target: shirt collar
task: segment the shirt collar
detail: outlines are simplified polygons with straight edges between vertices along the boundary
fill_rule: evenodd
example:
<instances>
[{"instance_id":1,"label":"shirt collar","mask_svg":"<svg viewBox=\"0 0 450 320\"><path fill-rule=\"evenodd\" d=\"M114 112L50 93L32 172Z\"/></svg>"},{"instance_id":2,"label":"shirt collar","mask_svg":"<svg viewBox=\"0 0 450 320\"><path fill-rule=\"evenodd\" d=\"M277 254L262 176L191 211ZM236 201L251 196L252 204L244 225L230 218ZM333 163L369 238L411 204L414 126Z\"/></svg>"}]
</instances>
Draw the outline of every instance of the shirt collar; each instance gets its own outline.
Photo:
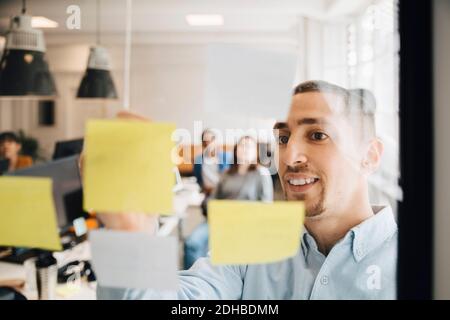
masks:
<instances>
[{"instance_id":1,"label":"shirt collar","mask_svg":"<svg viewBox=\"0 0 450 320\"><path fill-rule=\"evenodd\" d=\"M352 228L350 231L353 236L353 244L352 249L355 260L359 262L361 260L369 253L377 248L396 233L397 227L392 210L390 206L372 206L374 213L374 215L360 224Z\"/></svg>"},{"instance_id":2,"label":"shirt collar","mask_svg":"<svg viewBox=\"0 0 450 320\"><path fill-rule=\"evenodd\" d=\"M358 262L364 258L369 253L378 247L389 238L393 236L397 230L397 227L392 210L390 206L372 206L372 208L374 215L351 229L339 243L343 244L350 240L352 244L351 248L354 258ZM314 239L304 227L303 230L301 245L304 256L306 257L309 249L317 249L317 245Z\"/></svg>"},{"instance_id":3,"label":"shirt collar","mask_svg":"<svg viewBox=\"0 0 450 320\"><path fill-rule=\"evenodd\" d=\"M317 248L317 245L315 241L311 235L308 232L304 226L303 228L301 240L301 246L303 254L306 259L308 252L308 251L310 247Z\"/></svg>"}]
</instances>

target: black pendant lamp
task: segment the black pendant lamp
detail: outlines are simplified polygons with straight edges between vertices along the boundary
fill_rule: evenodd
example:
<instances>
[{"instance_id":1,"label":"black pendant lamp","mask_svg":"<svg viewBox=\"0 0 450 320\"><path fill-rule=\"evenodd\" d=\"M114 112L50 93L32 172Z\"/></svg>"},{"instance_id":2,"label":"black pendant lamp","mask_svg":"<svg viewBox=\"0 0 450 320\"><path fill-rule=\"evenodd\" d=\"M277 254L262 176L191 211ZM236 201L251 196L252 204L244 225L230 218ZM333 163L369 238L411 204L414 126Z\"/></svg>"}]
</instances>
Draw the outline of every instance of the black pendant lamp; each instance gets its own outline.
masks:
<instances>
[{"instance_id":1,"label":"black pendant lamp","mask_svg":"<svg viewBox=\"0 0 450 320\"><path fill-rule=\"evenodd\" d=\"M112 99L117 99L117 94L115 86L111 76L108 52L104 47L98 46L91 46L89 56L88 65L78 89L77 98L89 98Z\"/></svg>"},{"instance_id":2,"label":"black pendant lamp","mask_svg":"<svg viewBox=\"0 0 450 320\"><path fill-rule=\"evenodd\" d=\"M87 68L83 76L82 80L78 89L77 98L112 99L117 99L117 93L111 74L110 58L106 49L100 45L100 40L99 25L100 21L99 10L99 0L97 0L97 45L91 47L89 55Z\"/></svg>"},{"instance_id":3,"label":"black pendant lamp","mask_svg":"<svg viewBox=\"0 0 450 320\"><path fill-rule=\"evenodd\" d=\"M56 93L56 89L54 81L44 56L45 52L45 45L42 31L37 29L33 29L31 23L31 16L25 15L26 8L24 0L23 5L22 14L11 19L10 29L6 37L6 43L4 53L0 61L0 98L33 98L50 99L55 97Z\"/></svg>"}]
</instances>

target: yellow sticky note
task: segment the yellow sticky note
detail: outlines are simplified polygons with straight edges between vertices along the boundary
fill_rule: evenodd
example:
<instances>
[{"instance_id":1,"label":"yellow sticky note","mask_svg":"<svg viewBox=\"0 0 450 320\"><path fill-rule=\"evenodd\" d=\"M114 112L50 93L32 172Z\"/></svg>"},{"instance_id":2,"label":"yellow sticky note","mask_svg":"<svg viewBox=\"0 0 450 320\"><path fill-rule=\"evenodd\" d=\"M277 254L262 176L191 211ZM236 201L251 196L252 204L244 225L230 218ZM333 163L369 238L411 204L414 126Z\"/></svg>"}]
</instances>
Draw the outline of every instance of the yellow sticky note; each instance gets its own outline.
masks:
<instances>
[{"instance_id":1,"label":"yellow sticky note","mask_svg":"<svg viewBox=\"0 0 450 320\"><path fill-rule=\"evenodd\" d=\"M121 120L92 120L87 123L85 140L84 179L84 209L105 213L112 213L135 212L155 214L172 214L173 196L173 188L175 181L173 170L174 164L171 158L171 153L174 146L171 136L176 127L171 124L155 123Z\"/></svg>"},{"instance_id":2,"label":"yellow sticky note","mask_svg":"<svg viewBox=\"0 0 450 320\"><path fill-rule=\"evenodd\" d=\"M214 200L208 203L208 219L210 235L211 260L213 264L246 264L275 262L295 255L299 248L300 238L303 226L304 214L304 207L303 202L281 202L268 203L244 201Z\"/></svg>"},{"instance_id":3,"label":"yellow sticky note","mask_svg":"<svg viewBox=\"0 0 450 320\"><path fill-rule=\"evenodd\" d=\"M53 200L52 183L51 178L13 177L0 177L0 245L38 248L52 250L62 250L56 219L56 213Z\"/></svg>"}]
</instances>

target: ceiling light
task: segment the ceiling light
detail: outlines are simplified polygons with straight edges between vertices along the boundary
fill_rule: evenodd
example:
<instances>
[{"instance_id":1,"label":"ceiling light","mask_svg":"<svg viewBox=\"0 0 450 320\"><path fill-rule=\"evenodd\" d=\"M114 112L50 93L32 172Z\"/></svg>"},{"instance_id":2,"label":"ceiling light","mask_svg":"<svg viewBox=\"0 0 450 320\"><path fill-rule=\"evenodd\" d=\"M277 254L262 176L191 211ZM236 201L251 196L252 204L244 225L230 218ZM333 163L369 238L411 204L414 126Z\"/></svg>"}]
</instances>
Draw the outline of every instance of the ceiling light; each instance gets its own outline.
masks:
<instances>
[{"instance_id":1,"label":"ceiling light","mask_svg":"<svg viewBox=\"0 0 450 320\"><path fill-rule=\"evenodd\" d=\"M34 16L33 15L31 24L33 28L56 28L58 27L58 23L55 21L54 21L42 16Z\"/></svg>"},{"instance_id":2,"label":"ceiling light","mask_svg":"<svg viewBox=\"0 0 450 320\"><path fill-rule=\"evenodd\" d=\"M92 98L100 100L102 99L117 99L117 92L110 72L111 68L110 59L107 49L101 46L100 31L100 0L97 0L97 5L96 9L97 17L97 43L95 46L91 46L86 70L81 81L77 94L77 98Z\"/></svg>"},{"instance_id":3,"label":"ceiling light","mask_svg":"<svg viewBox=\"0 0 450 320\"><path fill-rule=\"evenodd\" d=\"M30 98L53 98L56 94L56 88L47 63L44 56L45 52L45 45L42 31L37 29L33 29L31 23L31 16L25 15L26 9L24 1L21 15L16 16L11 19L11 25L6 37L6 43L4 52L0 61L0 97L19 98L23 97Z\"/></svg>"},{"instance_id":4,"label":"ceiling light","mask_svg":"<svg viewBox=\"0 0 450 320\"><path fill-rule=\"evenodd\" d=\"M114 83L111 76L109 57L107 50L103 47L99 46L91 46L89 56L88 65L77 92L77 98L88 98L111 99L116 99L117 95Z\"/></svg>"},{"instance_id":5,"label":"ceiling light","mask_svg":"<svg viewBox=\"0 0 450 320\"><path fill-rule=\"evenodd\" d=\"M224 25L224 19L222 15L218 14L189 14L185 16L187 23L191 26L220 26Z\"/></svg>"}]
</instances>

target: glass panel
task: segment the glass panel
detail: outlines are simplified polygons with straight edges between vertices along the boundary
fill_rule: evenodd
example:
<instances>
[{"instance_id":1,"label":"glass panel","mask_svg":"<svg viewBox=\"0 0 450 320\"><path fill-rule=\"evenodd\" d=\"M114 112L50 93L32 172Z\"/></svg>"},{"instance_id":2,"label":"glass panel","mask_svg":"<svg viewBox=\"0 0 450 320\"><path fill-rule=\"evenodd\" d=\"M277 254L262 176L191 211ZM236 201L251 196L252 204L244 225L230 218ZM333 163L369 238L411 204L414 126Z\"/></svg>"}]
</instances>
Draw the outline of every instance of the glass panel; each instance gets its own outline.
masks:
<instances>
[{"instance_id":1,"label":"glass panel","mask_svg":"<svg viewBox=\"0 0 450 320\"><path fill-rule=\"evenodd\" d=\"M167 217L137 214L109 215L101 210L93 210L85 222L88 229L100 223L107 228L173 235L179 240L178 265L179 291L170 293L172 297L196 299L396 299L397 202L403 198L399 184L399 42L396 0L353 1L335 0L298 1L198 1L194 0L172 1L73 0L70 4L54 0L28 1L27 12L40 19L46 46L45 58L59 92L54 101L39 102L29 97L0 97L0 161L3 173L11 173L33 162L23 163L25 145L20 136L32 142L35 162L48 162L64 148L64 157L80 153L88 119L113 119L119 111L127 111L154 122L173 122L177 128L171 137L177 146L172 155L174 171L167 179L173 181L174 215ZM108 289L106 283L98 283L100 297L135 298L161 298L165 295L153 288ZM208 204L215 200L246 201L236 208L242 215L222 217L216 228L211 227L220 211L210 212ZM76 95L85 74L95 75L90 83L98 94L86 99ZM299 204L297 219L302 227L293 231L288 214L291 201L303 201L305 212ZM148 168L138 152L136 161L112 171L110 179L130 168ZM19 15L20 7L8 1L0 5L1 17ZM116 142L117 164L124 154L134 153L129 144ZM13 50L25 50L0 39L4 62ZM68 231L67 247L81 239ZM218 251L223 260L231 263L223 265L214 263ZM114 95L100 94L105 87L113 87ZM129 192L136 184L124 183L123 193ZM81 193L78 187L77 207L81 217ZM110 279L121 279L120 265ZM290 255L279 256L294 242ZM86 286L91 298L95 293L90 286ZM14 60L20 67L30 62ZM65 255L55 255L66 265ZM277 204L287 211L279 214ZM117 133L118 141L128 136ZM81 269L93 271L83 263Z\"/></svg>"}]
</instances>

